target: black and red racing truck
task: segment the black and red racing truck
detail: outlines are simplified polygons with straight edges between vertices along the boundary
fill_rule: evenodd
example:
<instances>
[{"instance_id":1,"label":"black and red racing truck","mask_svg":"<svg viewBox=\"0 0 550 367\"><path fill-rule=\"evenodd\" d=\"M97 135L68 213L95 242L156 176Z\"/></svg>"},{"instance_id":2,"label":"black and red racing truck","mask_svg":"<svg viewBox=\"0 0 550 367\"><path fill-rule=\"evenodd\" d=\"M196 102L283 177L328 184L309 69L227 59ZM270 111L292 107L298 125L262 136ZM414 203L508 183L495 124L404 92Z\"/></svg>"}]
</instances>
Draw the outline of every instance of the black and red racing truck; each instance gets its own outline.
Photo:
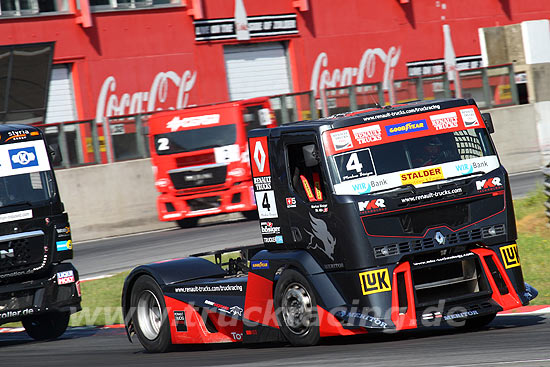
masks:
<instances>
[{"instance_id":1,"label":"black and red racing truck","mask_svg":"<svg viewBox=\"0 0 550 367\"><path fill-rule=\"evenodd\" d=\"M21 321L28 335L37 340L43 340L57 338L66 330L69 322L70 314L80 310L81 298L78 273L69 261L73 256L73 251L69 221L59 194L52 164L60 158L59 150L52 149L47 145L42 130L28 125L0 124L0 324Z\"/></svg>"},{"instance_id":2,"label":"black and red racing truck","mask_svg":"<svg viewBox=\"0 0 550 367\"><path fill-rule=\"evenodd\" d=\"M224 213L241 212L249 219L257 218L256 209L248 156L247 132L258 127L273 127L275 124L268 97L256 98L155 113L148 119L150 149L156 188L159 193L157 200L158 217L162 221L173 221L183 228L195 226L200 218Z\"/></svg>"},{"instance_id":3,"label":"black and red racing truck","mask_svg":"<svg viewBox=\"0 0 550 367\"><path fill-rule=\"evenodd\" d=\"M394 331L446 324L457 327L476 328L491 322L498 312L525 305L536 296L536 290L524 283L516 240L517 236L508 176L498 157L490 135L493 125L489 114L481 114L473 100L451 99L436 101L424 101L339 115L313 121L303 121L269 129L257 129L249 133L250 158L263 244L141 266L131 272L124 284L122 303L128 335L136 333L141 344L151 352L165 351L174 344L197 343L286 341L293 345L313 345L322 337Z\"/></svg>"}]
</instances>

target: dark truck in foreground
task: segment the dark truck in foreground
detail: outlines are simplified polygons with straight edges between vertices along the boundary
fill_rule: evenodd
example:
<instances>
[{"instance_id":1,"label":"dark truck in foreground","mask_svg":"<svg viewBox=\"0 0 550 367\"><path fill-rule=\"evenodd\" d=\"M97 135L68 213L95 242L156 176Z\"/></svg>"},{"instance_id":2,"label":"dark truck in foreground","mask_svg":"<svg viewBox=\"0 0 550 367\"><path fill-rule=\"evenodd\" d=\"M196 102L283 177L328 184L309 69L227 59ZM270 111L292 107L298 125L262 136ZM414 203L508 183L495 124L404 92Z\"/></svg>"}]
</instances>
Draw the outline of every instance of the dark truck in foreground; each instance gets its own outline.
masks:
<instances>
[{"instance_id":1,"label":"dark truck in foreground","mask_svg":"<svg viewBox=\"0 0 550 367\"><path fill-rule=\"evenodd\" d=\"M40 340L56 338L64 332L68 325L70 314L79 310L81 300L78 273L69 261L73 256L70 227L68 217L60 198L52 166L52 157L56 153L46 145L43 134L39 129L26 125L0 125L0 324L21 321L27 332L32 338Z\"/></svg>"},{"instance_id":2,"label":"dark truck in foreground","mask_svg":"<svg viewBox=\"0 0 550 367\"><path fill-rule=\"evenodd\" d=\"M287 341L293 345L314 345L321 337L393 331L445 324L473 329L489 323L498 312L525 305L536 296L536 290L524 283L516 241L517 236L508 176L501 164L490 136L493 125L489 114L481 114L473 100L451 99L438 101L426 101L343 114L313 121L304 121L269 129L256 129L249 132L249 152L263 244L141 266L134 269L126 279L122 296L122 306L129 338L135 333L148 351L161 352L175 344L194 343Z\"/></svg>"}]
</instances>

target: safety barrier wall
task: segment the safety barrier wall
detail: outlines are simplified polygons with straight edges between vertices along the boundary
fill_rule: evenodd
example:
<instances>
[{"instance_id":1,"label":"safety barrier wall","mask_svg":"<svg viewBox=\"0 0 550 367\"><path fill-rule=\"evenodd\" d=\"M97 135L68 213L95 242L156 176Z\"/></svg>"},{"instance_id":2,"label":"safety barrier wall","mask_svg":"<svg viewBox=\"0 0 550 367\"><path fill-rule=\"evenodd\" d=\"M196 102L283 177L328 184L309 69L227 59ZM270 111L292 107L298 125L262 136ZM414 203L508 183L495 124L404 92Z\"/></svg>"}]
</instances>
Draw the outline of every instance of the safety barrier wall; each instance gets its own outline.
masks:
<instances>
[{"instance_id":1,"label":"safety barrier wall","mask_svg":"<svg viewBox=\"0 0 550 367\"><path fill-rule=\"evenodd\" d=\"M173 222L161 222L157 219L156 194L150 159L138 159L128 161L57 170L57 178L61 194L72 225L73 239L78 241L165 228L177 228ZM510 173L522 172L541 168L544 164L543 153L550 154L550 134L546 134L550 125L550 101L534 104L499 108L485 111L491 112L495 126L493 137L502 162Z\"/></svg>"}]
</instances>

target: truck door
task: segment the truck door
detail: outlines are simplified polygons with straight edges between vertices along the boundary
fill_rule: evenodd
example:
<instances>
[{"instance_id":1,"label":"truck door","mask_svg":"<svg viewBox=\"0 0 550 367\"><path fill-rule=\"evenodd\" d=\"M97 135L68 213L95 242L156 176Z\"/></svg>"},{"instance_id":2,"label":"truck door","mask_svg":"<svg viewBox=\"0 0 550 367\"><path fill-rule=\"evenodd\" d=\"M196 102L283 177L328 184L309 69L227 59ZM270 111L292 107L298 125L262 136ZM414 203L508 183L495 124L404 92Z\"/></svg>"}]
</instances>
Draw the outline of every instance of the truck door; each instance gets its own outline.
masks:
<instances>
[{"instance_id":1,"label":"truck door","mask_svg":"<svg viewBox=\"0 0 550 367\"><path fill-rule=\"evenodd\" d=\"M323 161L323 157L317 137L314 133L291 133L282 135L287 172L286 198L287 218L291 233L291 237L285 240L289 246L308 249L321 264L331 264L335 262L335 252L336 238L331 223L330 196L328 195L327 174Z\"/></svg>"}]
</instances>

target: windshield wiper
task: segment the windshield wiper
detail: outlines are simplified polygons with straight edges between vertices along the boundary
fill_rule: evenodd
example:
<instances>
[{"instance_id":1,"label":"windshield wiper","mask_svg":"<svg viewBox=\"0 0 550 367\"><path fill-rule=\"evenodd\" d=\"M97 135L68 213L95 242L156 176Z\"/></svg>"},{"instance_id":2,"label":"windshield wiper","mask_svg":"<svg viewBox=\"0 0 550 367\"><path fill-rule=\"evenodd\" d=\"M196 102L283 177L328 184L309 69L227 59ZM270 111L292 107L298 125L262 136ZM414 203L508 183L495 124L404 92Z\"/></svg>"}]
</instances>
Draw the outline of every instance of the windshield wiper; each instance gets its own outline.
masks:
<instances>
[{"instance_id":1,"label":"windshield wiper","mask_svg":"<svg viewBox=\"0 0 550 367\"><path fill-rule=\"evenodd\" d=\"M376 194L387 192L396 191L408 191L414 194L416 194L416 187L412 184L404 184L402 185L390 188L377 191L376 192L375 190Z\"/></svg>"},{"instance_id":2,"label":"windshield wiper","mask_svg":"<svg viewBox=\"0 0 550 367\"><path fill-rule=\"evenodd\" d=\"M32 206L33 204L31 202L27 201L22 201L20 202L12 203L4 205L5 204L1 204L0 207L3 208L18 206L25 205ZM2 203L1 200L0 203Z\"/></svg>"},{"instance_id":3,"label":"windshield wiper","mask_svg":"<svg viewBox=\"0 0 550 367\"><path fill-rule=\"evenodd\" d=\"M441 181L446 181L450 180L455 181L459 179L463 179L468 177L482 175L486 173L482 171L475 171L477 172L473 172L465 174L458 176L456 176L445 178L435 180L424 182L426 184L430 184L435 183Z\"/></svg>"}]
</instances>

